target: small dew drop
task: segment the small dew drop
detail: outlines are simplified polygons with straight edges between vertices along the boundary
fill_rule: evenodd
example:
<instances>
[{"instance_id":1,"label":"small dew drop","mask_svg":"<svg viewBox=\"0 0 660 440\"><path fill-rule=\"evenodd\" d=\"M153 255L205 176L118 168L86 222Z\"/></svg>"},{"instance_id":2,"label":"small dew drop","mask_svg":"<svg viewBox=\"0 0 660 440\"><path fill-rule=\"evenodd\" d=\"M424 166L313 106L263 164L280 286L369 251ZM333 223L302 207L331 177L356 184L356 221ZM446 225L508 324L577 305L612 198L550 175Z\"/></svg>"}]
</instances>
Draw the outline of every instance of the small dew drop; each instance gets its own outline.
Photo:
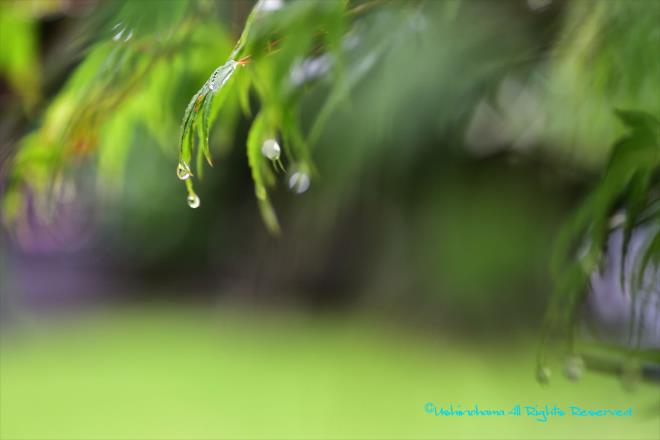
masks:
<instances>
[{"instance_id":1,"label":"small dew drop","mask_svg":"<svg viewBox=\"0 0 660 440\"><path fill-rule=\"evenodd\" d=\"M200 201L199 197L195 194L190 194L187 198L187 202L189 207L193 209L198 208L200 205Z\"/></svg>"},{"instance_id":2,"label":"small dew drop","mask_svg":"<svg viewBox=\"0 0 660 440\"><path fill-rule=\"evenodd\" d=\"M544 385L549 383L552 373L550 368L546 366L539 366L537 370L536 375L537 380L539 383Z\"/></svg>"},{"instance_id":3,"label":"small dew drop","mask_svg":"<svg viewBox=\"0 0 660 440\"><path fill-rule=\"evenodd\" d=\"M284 1L282 0L262 0L259 4L259 12L271 12L276 11L280 9L284 6Z\"/></svg>"},{"instance_id":4,"label":"small dew drop","mask_svg":"<svg viewBox=\"0 0 660 440\"><path fill-rule=\"evenodd\" d=\"M189 169L185 163L179 163L177 167L177 177L181 180L186 180L190 178L191 177L191 173Z\"/></svg>"},{"instance_id":5,"label":"small dew drop","mask_svg":"<svg viewBox=\"0 0 660 440\"><path fill-rule=\"evenodd\" d=\"M279 143L274 139L269 139L263 142L261 151L264 156L270 160L275 160L279 159L281 153L281 149Z\"/></svg>"},{"instance_id":6,"label":"small dew drop","mask_svg":"<svg viewBox=\"0 0 660 440\"><path fill-rule=\"evenodd\" d=\"M206 85L211 92L217 92L231 77L236 68L239 64L237 61L231 60L219 67L212 73Z\"/></svg>"},{"instance_id":7,"label":"small dew drop","mask_svg":"<svg viewBox=\"0 0 660 440\"><path fill-rule=\"evenodd\" d=\"M310 185L310 180L309 176L305 173L301 172L295 172L289 179L288 183L289 189L298 194L301 194L308 190Z\"/></svg>"},{"instance_id":8,"label":"small dew drop","mask_svg":"<svg viewBox=\"0 0 660 440\"><path fill-rule=\"evenodd\" d=\"M566 358L564 365L564 374L569 380L574 381L578 381L582 376L584 372L585 366L584 360L580 356L576 355L571 355Z\"/></svg>"},{"instance_id":9,"label":"small dew drop","mask_svg":"<svg viewBox=\"0 0 660 440\"><path fill-rule=\"evenodd\" d=\"M123 34L125 29L121 29L120 31L116 33L113 37L113 41L119 41L121 38Z\"/></svg>"},{"instance_id":10,"label":"small dew drop","mask_svg":"<svg viewBox=\"0 0 660 440\"><path fill-rule=\"evenodd\" d=\"M216 76L214 73L213 75L209 81L209 89L214 92L215 92L219 89L218 84L216 80Z\"/></svg>"}]
</instances>

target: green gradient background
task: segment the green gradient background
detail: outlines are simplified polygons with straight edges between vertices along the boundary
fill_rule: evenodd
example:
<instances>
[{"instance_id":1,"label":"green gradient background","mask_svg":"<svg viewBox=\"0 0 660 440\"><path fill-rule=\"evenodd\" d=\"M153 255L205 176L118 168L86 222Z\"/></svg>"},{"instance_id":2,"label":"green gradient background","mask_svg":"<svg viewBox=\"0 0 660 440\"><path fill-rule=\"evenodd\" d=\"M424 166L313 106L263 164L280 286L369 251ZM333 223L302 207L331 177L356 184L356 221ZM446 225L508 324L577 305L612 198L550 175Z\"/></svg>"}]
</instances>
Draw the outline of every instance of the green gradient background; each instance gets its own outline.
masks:
<instances>
[{"instance_id":1,"label":"green gradient background","mask_svg":"<svg viewBox=\"0 0 660 440\"><path fill-rule=\"evenodd\" d=\"M640 385L634 393L625 392L616 379L587 372L580 383L570 383L556 372L550 385L544 388L533 380L535 338L522 336L499 344L458 341L449 335L435 337L420 330L406 329L362 316L341 319L241 311L217 311L192 308L184 310L145 308L118 309L89 317L33 326L29 332L5 336L0 363L0 436L4 439L77 439L344 438L569 438L573 439L658 438L660 427L652 412L658 402L657 388ZM436 417L425 413L423 407L428 400L437 404L505 408L520 404L622 408L633 407L633 417L562 417L541 424L530 417L472 418Z\"/></svg>"}]
</instances>

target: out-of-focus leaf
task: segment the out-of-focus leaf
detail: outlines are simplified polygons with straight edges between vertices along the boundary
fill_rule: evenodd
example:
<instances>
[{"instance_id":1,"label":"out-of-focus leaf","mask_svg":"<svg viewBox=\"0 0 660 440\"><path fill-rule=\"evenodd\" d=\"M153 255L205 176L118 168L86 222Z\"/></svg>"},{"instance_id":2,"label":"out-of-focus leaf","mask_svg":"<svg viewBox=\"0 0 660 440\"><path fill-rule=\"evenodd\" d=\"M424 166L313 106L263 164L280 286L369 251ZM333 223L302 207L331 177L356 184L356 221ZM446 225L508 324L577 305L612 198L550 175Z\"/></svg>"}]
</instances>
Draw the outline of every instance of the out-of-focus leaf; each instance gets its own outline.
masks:
<instances>
[{"instance_id":1,"label":"out-of-focus leaf","mask_svg":"<svg viewBox=\"0 0 660 440\"><path fill-rule=\"evenodd\" d=\"M164 38L172 34L172 30L187 13L193 4L190 0L160 0L157 8L152 2L146 1L137 1L125 0L119 2L115 5L117 12L112 22L109 24L111 36L117 40L124 40L146 34L150 34L161 31Z\"/></svg>"},{"instance_id":2,"label":"out-of-focus leaf","mask_svg":"<svg viewBox=\"0 0 660 440\"><path fill-rule=\"evenodd\" d=\"M554 277L559 281L546 317L546 333L556 330L568 332L569 345L573 343L573 328L576 324L576 307L587 293L587 284L589 277L603 261L603 250L613 229L621 225L611 225L611 218L622 203L626 218L623 224L623 236L620 261L620 286L622 292L630 291L632 296L630 301L631 317L636 316L633 309L637 303L636 296L641 289L651 262L654 266L653 271L658 271L657 263L660 259L656 234L647 247L640 262L629 272L626 268L632 232L642 221L660 225L660 211L652 205L657 203L654 187L660 167L660 124L652 115L637 111L617 111L617 115L629 129L629 133L614 145L602 179L578 209L573 217L564 227L556 244L553 260ZM631 318L629 335L633 335L635 322Z\"/></svg>"},{"instance_id":3,"label":"out-of-focus leaf","mask_svg":"<svg viewBox=\"0 0 660 440\"><path fill-rule=\"evenodd\" d=\"M269 199L266 187L267 183L264 171L266 163L261 151L261 147L269 132L267 116L263 111L256 116L248 134L247 143L247 156L255 187L255 194L257 198L262 217L269 231L274 234L280 234L280 226Z\"/></svg>"},{"instance_id":4,"label":"out-of-focus leaf","mask_svg":"<svg viewBox=\"0 0 660 440\"><path fill-rule=\"evenodd\" d=\"M564 22L548 63L549 67L542 85L545 94L544 107L549 115L543 135L545 141L551 144L555 150L569 154L572 158L592 166L600 164L608 155L608 149L623 133L611 108L623 107L643 111L650 115L660 115L660 92L655 78L660 70L660 57L648 55L652 53L660 53L660 40L657 36L657 24L660 20L660 3L641 1L607 1L603 2L568 2L564 16Z\"/></svg>"},{"instance_id":5,"label":"out-of-focus leaf","mask_svg":"<svg viewBox=\"0 0 660 440\"><path fill-rule=\"evenodd\" d=\"M38 31L36 19L18 5L2 2L0 6L0 75L4 76L22 98L26 108L31 109L39 100L41 93L40 65L38 59L38 49L37 45Z\"/></svg>"}]
</instances>

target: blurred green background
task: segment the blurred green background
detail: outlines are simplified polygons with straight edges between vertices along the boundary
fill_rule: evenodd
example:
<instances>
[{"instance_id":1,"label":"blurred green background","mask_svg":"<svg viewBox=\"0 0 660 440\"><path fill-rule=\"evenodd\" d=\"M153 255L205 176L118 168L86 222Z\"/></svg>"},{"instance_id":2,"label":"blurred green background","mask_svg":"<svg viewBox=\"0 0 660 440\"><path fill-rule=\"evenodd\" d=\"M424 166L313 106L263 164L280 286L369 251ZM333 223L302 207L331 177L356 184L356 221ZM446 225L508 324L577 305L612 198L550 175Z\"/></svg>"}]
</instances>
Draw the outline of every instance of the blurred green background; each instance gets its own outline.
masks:
<instances>
[{"instance_id":1,"label":"blurred green background","mask_svg":"<svg viewBox=\"0 0 660 440\"><path fill-rule=\"evenodd\" d=\"M533 379L533 337L528 334L503 336L490 342L467 341L433 330L405 330L364 315L318 318L289 312L217 310L178 306L122 309L87 317L84 321L33 330L20 341L4 347L2 355L2 438L356 438L650 438L657 438L657 388L642 387L633 394L624 392L612 378L589 374L577 385L560 377L548 387L539 386ZM530 417L437 417L424 412L425 403L508 410L516 405L579 406L585 408L633 408L633 417L551 417L545 424Z\"/></svg>"},{"instance_id":2,"label":"blurred green background","mask_svg":"<svg viewBox=\"0 0 660 440\"><path fill-rule=\"evenodd\" d=\"M214 164L195 185L203 204L193 211L185 203L185 191L175 174L179 125L188 101L229 54L255 2L162 0L131 2L35 0L0 3L0 192L4 226L0 236L0 439L426 438L660 438L658 383L641 382L626 391L617 375L586 371L577 383L562 377L562 349L549 361L553 374L548 386L537 383L535 373L540 324L555 282L547 270L558 230L599 177L614 141L625 131L613 111L622 107L660 115L660 7L657 2L474 1L268 1L258 23L251 63L236 73L251 78L250 112L242 112L239 95L228 96L210 136ZM310 134L329 97L339 96L315 142L297 150L276 136L290 153L268 192L283 233L271 235L261 218L244 144L257 111L268 106L261 89L279 89L283 111L293 108L302 133ZM528 417L437 417L424 412L426 402L500 409L518 404L633 409L633 417L562 417L542 423ZM300 195L286 189L291 173L309 166L310 188ZM333 19L341 30L337 47L295 42L332 32ZM256 49L267 31L282 37L282 49L262 54ZM342 76L330 67L304 70L305 62L329 59L345 69ZM647 347L652 356L660 356L660 338Z\"/></svg>"}]
</instances>

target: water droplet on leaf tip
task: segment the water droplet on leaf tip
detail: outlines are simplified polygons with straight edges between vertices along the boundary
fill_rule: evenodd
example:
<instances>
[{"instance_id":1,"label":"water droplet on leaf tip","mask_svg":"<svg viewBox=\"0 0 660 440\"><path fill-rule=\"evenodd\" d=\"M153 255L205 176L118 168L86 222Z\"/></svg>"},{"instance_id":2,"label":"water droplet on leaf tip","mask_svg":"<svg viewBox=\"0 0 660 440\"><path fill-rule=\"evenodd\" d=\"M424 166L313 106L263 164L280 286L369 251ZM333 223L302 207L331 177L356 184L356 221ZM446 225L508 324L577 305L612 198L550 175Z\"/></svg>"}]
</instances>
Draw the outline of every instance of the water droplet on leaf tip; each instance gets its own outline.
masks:
<instances>
[{"instance_id":1,"label":"water droplet on leaf tip","mask_svg":"<svg viewBox=\"0 0 660 440\"><path fill-rule=\"evenodd\" d=\"M259 4L259 12L271 12L276 11L282 8L284 4L284 0L262 0Z\"/></svg>"},{"instance_id":2,"label":"water droplet on leaf tip","mask_svg":"<svg viewBox=\"0 0 660 440\"><path fill-rule=\"evenodd\" d=\"M569 380L574 381L578 381L582 376L584 372L585 366L584 360L580 356L576 355L571 355L566 358L564 365L564 374Z\"/></svg>"},{"instance_id":3,"label":"water droplet on leaf tip","mask_svg":"<svg viewBox=\"0 0 660 440\"><path fill-rule=\"evenodd\" d=\"M299 172L295 172L289 179L288 183L289 189L293 191L298 194L301 194L308 190L310 184L310 180L309 176L305 173Z\"/></svg>"},{"instance_id":4,"label":"water droplet on leaf tip","mask_svg":"<svg viewBox=\"0 0 660 440\"><path fill-rule=\"evenodd\" d=\"M261 151L264 156L270 160L275 160L279 159L281 152L281 147L275 139L267 139L262 146Z\"/></svg>"},{"instance_id":5,"label":"water droplet on leaf tip","mask_svg":"<svg viewBox=\"0 0 660 440\"><path fill-rule=\"evenodd\" d=\"M124 29L121 29L120 31L113 36L113 41L118 41L122 36L124 32Z\"/></svg>"},{"instance_id":6,"label":"water droplet on leaf tip","mask_svg":"<svg viewBox=\"0 0 660 440\"><path fill-rule=\"evenodd\" d=\"M190 194L187 198L187 203L189 207L194 209L200 206L200 201L199 197L195 194Z\"/></svg>"},{"instance_id":7,"label":"water droplet on leaf tip","mask_svg":"<svg viewBox=\"0 0 660 440\"><path fill-rule=\"evenodd\" d=\"M177 167L177 177L181 180L186 180L190 178L192 174L191 173L188 167L183 163L179 163Z\"/></svg>"}]
</instances>

